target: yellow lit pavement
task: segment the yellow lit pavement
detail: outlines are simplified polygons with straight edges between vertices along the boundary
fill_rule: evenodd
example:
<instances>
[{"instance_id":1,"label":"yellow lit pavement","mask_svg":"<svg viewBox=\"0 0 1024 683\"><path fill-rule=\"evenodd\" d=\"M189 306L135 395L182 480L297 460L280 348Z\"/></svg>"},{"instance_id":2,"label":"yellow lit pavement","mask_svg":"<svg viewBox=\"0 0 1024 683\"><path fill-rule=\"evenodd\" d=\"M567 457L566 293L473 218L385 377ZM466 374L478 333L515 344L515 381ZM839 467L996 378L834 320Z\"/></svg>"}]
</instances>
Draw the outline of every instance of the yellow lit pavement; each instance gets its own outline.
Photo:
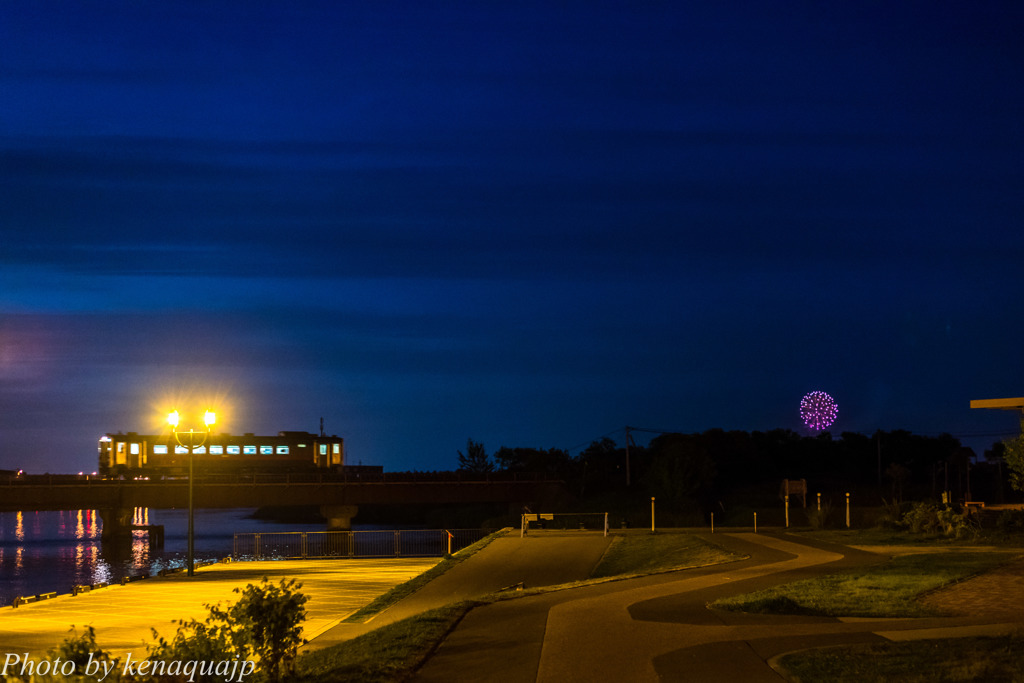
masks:
<instances>
[{"instance_id":1,"label":"yellow lit pavement","mask_svg":"<svg viewBox=\"0 0 1024 683\"><path fill-rule=\"evenodd\" d=\"M151 627L169 640L177 628L173 620L204 619L209 611L204 605L235 601L239 597L233 590L251 583L257 584L265 576L275 583L283 578L298 579L307 598L303 637L312 639L388 590L434 566L440 558L279 561L242 562L199 567L191 579L182 573L104 588L77 596L63 595L50 600L21 606L0 608L0 651L39 656L58 645L68 634L71 627L94 626L99 647L118 655L145 651L144 643L152 643Z\"/></svg>"}]
</instances>

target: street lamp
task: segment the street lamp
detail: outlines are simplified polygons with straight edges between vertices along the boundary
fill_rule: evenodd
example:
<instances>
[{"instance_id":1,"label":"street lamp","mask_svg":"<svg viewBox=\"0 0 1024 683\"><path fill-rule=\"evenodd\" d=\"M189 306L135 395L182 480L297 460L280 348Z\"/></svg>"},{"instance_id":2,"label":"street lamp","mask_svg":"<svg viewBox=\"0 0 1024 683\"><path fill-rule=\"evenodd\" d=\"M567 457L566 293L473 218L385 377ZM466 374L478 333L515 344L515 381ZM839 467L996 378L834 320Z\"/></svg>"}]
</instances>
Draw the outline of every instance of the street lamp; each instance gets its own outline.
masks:
<instances>
[{"instance_id":1,"label":"street lamp","mask_svg":"<svg viewBox=\"0 0 1024 683\"><path fill-rule=\"evenodd\" d=\"M205 431L197 431L190 429L186 432L178 430L180 420L179 411L175 410L168 414L167 420L171 427L177 443L188 450L188 518L187 541L187 575L190 577L194 576L194 513L193 490L194 474L193 470L194 450L197 446L202 446L206 441L212 426L216 421L216 414L212 411L205 411L204 421L206 426Z\"/></svg>"}]
</instances>

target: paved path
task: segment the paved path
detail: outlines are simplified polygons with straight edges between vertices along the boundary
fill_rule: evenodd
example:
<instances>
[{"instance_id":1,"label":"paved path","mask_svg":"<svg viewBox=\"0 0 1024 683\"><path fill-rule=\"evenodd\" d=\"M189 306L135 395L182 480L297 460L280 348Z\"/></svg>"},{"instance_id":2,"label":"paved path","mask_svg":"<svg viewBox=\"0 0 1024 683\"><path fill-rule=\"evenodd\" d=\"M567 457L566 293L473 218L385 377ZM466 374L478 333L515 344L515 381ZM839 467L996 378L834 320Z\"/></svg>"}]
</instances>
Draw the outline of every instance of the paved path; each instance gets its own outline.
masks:
<instances>
[{"instance_id":1,"label":"paved path","mask_svg":"<svg viewBox=\"0 0 1024 683\"><path fill-rule=\"evenodd\" d=\"M276 583L282 578L297 578L309 599L306 605L307 618L303 626L304 638L314 638L394 586L425 571L437 563L437 558L410 559L269 561L217 564L199 568L191 579L182 573L104 588L77 596L65 595L37 603L0 609L0 652L28 653L37 658L64 640L72 625L95 627L98 645L116 656L144 651L143 642L152 643L151 630L153 626L165 637L171 637L177 628L171 621L178 619L204 619L208 614L207 604L238 600L233 588L259 582L265 575Z\"/></svg>"},{"instance_id":2,"label":"paved path","mask_svg":"<svg viewBox=\"0 0 1024 683\"><path fill-rule=\"evenodd\" d=\"M410 596L363 624L339 624L308 644L303 651L316 650L356 637L381 626L444 605L488 594L521 584L528 588L557 585L587 579L613 540L599 533L574 531L552 532L532 533L521 539L518 533L495 539L466 562L460 563Z\"/></svg>"},{"instance_id":3,"label":"paved path","mask_svg":"<svg viewBox=\"0 0 1024 683\"><path fill-rule=\"evenodd\" d=\"M1015 614L1012 621L1002 613L931 619L838 619L819 617L750 615L707 609L706 604L716 599L851 566L884 561L885 557L845 547L812 542L787 535L737 533L708 535L708 539L751 558L726 565L595 585L490 605L472 610L415 677L415 681L659 681L784 681L769 663L776 654L824 645L955 634L1003 632L1020 624L1024 614Z\"/></svg>"}]
</instances>

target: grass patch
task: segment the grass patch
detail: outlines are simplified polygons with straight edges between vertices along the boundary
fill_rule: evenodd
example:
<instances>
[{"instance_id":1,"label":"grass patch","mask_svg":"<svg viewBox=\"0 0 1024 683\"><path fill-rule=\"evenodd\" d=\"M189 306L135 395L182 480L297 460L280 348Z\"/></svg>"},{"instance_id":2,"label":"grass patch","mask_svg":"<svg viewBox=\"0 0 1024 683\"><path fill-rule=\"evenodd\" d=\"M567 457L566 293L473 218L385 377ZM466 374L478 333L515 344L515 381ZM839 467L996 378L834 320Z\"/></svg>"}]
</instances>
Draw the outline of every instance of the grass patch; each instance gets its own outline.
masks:
<instances>
[{"instance_id":1,"label":"grass patch","mask_svg":"<svg viewBox=\"0 0 1024 683\"><path fill-rule=\"evenodd\" d=\"M692 567L735 561L743 557L712 544L698 537L684 533L666 533L652 534L646 532L615 537L611 545L591 575L593 579L621 576L656 573Z\"/></svg>"},{"instance_id":2,"label":"grass patch","mask_svg":"<svg viewBox=\"0 0 1024 683\"><path fill-rule=\"evenodd\" d=\"M300 683L317 683L321 681L339 681L369 683L391 683L405 679L422 664L449 632L454 628L467 612L479 603L472 601L463 601L422 613L382 627L342 644L305 654L299 658L295 680Z\"/></svg>"},{"instance_id":3,"label":"grass patch","mask_svg":"<svg viewBox=\"0 0 1024 683\"><path fill-rule=\"evenodd\" d=\"M896 680L906 683L919 683L985 681L989 683L1020 682L1024 677L1024 634L1001 637L977 637L862 645L814 650L784 656L779 662L794 678L804 683L885 683Z\"/></svg>"},{"instance_id":4,"label":"grass patch","mask_svg":"<svg viewBox=\"0 0 1024 683\"><path fill-rule=\"evenodd\" d=\"M795 582L752 593L720 599L712 606L731 610L758 613L808 614L824 616L889 617L910 617L933 616L937 613L916 601L921 594L1005 564L1014 556L1008 553L976 552L946 552L942 553L926 553L897 557L886 563Z\"/></svg>"},{"instance_id":5,"label":"grass patch","mask_svg":"<svg viewBox=\"0 0 1024 683\"><path fill-rule=\"evenodd\" d=\"M915 533L896 529L847 529L811 530L791 530L787 533L817 540L851 546L916 546L924 548L931 547L939 548L973 546L992 546L1013 549L1024 547L1024 537L1016 535L995 532L990 530L977 536L966 536L959 538L938 534Z\"/></svg>"},{"instance_id":6,"label":"grass patch","mask_svg":"<svg viewBox=\"0 0 1024 683\"><path fill-rule=\"evenodd\" d=\"M510 529L506 528L493 533L453 554L445 557L435 566L423 573L393 588L343 620L344 623L362 623L396 603L481 550L494 540L508 533Z\"/></svg>"}]
</instances>

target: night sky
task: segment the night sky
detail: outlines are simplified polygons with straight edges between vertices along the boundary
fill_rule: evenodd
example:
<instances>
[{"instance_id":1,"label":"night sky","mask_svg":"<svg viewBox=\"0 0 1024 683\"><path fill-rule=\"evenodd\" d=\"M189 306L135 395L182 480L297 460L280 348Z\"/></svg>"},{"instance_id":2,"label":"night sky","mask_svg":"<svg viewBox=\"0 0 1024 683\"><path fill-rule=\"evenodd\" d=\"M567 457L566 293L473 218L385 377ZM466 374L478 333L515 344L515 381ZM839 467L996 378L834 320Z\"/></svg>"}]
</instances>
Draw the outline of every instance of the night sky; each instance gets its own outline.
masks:
<instances>
[{"instance_id":1,"label":"night sky","mask_svg":"<svg viewBox=\"0 0 1024 683\"><path fill-rule=\"evenodd\" d=\"M1024 82L1024 4L1017 2L695 3L489 2L38 2L0 4L0 467L59 473L95 470L97 438L105 432L159 430L166 411L219 410L221 430L235 433L325 429L346 439L349 461L399 470L453 469L469 437L487 446L577 447L627 425L674 430L803 428L797 411L803 394L827 390L840 405L833 433L897 429L962 435L978 452L1018 426L1014 413L969 410L970 399L1024 396Z\"/></svg>"}]
</instances>

